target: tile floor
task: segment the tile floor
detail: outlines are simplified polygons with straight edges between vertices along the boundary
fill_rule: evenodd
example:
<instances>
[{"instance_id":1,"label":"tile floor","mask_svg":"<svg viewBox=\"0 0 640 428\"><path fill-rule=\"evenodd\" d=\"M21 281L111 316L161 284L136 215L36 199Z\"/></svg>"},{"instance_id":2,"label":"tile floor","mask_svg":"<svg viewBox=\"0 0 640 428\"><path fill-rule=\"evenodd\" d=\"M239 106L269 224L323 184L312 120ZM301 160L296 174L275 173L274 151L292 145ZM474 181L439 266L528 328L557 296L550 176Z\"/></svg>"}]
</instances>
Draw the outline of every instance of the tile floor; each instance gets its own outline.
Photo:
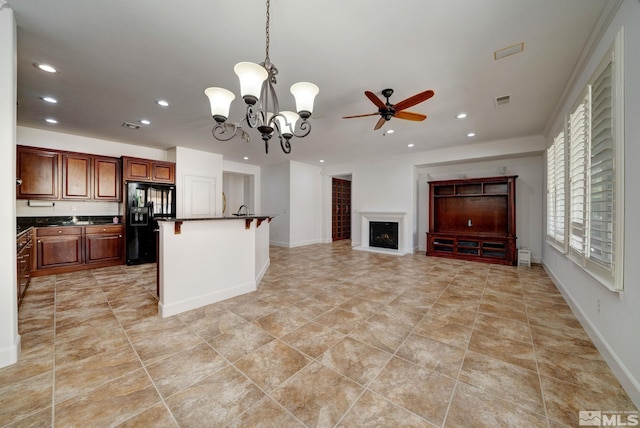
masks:
<instances>
[{"instance_id":1,"label":"tile floor","mask_svg":"<svg viewBox=\"0 0 640 428\"><path fill-rule=\"evenodd\" d=\"M503 427L577 427L579 410L636 410L542 268L517 268L425 257L422 253L400 257L351 250L349 241L291 249L271 248L271 265L258 291L163 320L156 316L155 265L126 266L37 278L31 284L19 312L22 352L19 363L0 370L0 426L157 427L363 427Z\"/></svg>"}]
</instances>

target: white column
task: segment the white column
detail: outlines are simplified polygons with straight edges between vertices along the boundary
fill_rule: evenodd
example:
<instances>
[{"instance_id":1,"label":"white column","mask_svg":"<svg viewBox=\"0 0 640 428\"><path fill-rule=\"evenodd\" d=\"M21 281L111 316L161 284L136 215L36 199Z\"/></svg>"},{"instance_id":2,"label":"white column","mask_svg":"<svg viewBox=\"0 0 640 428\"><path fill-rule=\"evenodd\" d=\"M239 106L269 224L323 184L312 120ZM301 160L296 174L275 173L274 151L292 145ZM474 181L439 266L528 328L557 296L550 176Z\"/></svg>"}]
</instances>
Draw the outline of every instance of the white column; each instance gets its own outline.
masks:
<instances>
[{"instance_id":1,"label":"white column","mask_svg":"<svg viewBox=\"0 0 640 428\"><path fill-rule=\"evenodd\" d=\"M13 11L9 7L5 0L0 0L0 193L4 201L0 204L0 368L17 362L20 351L20 338L17 327L16 257L16 248L15 244L16 228L15 180L16 174L16 29Z\"/></svg>"}]
</instances>

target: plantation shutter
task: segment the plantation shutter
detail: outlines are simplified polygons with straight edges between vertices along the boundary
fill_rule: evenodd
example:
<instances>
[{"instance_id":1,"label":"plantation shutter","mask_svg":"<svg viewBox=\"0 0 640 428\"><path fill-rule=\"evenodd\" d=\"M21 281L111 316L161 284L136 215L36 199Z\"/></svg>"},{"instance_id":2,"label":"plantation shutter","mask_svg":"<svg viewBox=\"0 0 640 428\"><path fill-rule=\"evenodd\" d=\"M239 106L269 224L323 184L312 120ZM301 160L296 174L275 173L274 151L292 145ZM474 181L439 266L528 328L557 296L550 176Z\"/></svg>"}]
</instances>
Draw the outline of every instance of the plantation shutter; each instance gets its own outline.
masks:
<instances>
[{"instance_id":1,"label":"plantation shutter","mask_svg":"<svg viewBox=\"0 0 640 428\"><path fill-rule=\"evenodd\" d=\"M614 201L615 197L614 166L613 113L612 98L612 61L609 61L593 81L591 89L591 118L590 177L590 185L589 248L588 258L593 261L610 270L613 262L614 220Z\"/></svg>"},{"instance_id":2,"label":"plantation shutter","mask_svg":"<svg viewBox=\"0 0 640 428\"><path fill-rule=\"evenodd\" d=\"M570 155L569 169L570 191L570 236L569 243L572 255L581 256L585 255L587 224L586 212L587 182L589 138L589 93L588 88L584 96L569 115L569 133Z\"/></svg>"},{"instance_id":3,"label":"plantation shutter","mask_svg":"<svg viewBox=\"0 0 640 428\"><path fill-rule=\"evenodd\" d=\"M548 240L565 250L565 143L564 129L554 138L552 145L548 147L547 152L547 234Z\"/></svg>"}]
</instances>

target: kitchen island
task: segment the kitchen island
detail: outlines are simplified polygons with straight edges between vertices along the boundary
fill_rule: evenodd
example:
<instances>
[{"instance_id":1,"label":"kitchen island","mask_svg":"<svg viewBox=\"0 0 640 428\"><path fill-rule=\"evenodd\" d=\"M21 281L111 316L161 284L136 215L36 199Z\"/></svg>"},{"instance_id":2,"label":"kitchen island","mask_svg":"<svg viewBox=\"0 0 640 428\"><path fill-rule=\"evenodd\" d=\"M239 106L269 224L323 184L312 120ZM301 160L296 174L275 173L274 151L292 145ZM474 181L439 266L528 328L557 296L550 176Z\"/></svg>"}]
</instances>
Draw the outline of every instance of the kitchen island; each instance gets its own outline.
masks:
<instances>
[{"instance_id":1,"label":"kitchen island","mask_svg":"<svg viewBox=\"0 0 640 428\"><path fill-rule=\"evenodd\" d=\"M269 215L246 215L248 216L229 217L170 219L159 219L158 273L159 289L159 315L163 318L256 290L269 265L269 223L273 217Z\"/></svg>"}]
</instances>

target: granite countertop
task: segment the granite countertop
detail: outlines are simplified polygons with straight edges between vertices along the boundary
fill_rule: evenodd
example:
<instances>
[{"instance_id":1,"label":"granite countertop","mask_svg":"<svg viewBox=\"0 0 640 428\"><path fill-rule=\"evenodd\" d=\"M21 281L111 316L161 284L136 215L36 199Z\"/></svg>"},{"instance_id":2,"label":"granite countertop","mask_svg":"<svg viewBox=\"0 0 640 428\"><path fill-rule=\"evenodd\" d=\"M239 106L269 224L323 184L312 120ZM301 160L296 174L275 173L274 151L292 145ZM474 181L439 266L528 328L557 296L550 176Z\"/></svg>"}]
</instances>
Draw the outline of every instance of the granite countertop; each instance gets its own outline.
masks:
<instances>
[{"instance_id":1,"label":"granite countertop","mask_svg":"<svg viewBox=\"0 0 640 428\"><path fill-rule=\"evenodd\" d=\"M118 224L122 222L122 216L115 216L118 220L118 223L114 223L114 216L51 216L53 217L17 217L17 234L19 234L31 227L67 226L103 225L108 224Z\"/></svg>"},{"instance_id":2,"label":"granite countertop","mask_svg":"<svg viewBox=\"0 0 640 428\"><path fill-rule=\"evenodd\" d=\"M272 214L250 214L246 215L242 215L238 216L234 215L228 216L210 217L196 218L175 218L177 217L156 218L157 221L171 221L175 222L196 221L226 220L247 219L260 219L273 218L276 216Z\"/></svg>"}]
</instances>

